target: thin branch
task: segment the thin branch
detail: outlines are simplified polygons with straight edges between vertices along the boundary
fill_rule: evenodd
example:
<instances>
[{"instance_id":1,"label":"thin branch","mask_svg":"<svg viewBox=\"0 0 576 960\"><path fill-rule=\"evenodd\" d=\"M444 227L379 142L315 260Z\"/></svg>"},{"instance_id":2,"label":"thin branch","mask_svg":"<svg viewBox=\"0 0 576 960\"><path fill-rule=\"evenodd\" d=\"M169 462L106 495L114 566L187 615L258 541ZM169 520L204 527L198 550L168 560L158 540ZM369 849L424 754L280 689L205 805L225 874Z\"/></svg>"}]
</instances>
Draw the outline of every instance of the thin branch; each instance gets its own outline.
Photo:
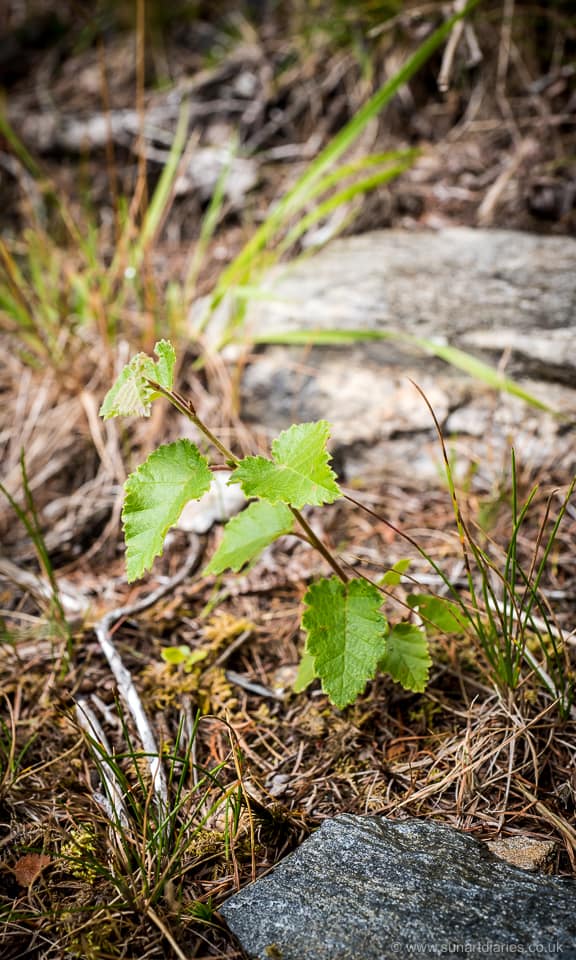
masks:
<instances>
[{"instance_id":1,"label":"thin branch","mask_svg":"<svg viewBox=\"0 0 576 960\"><path fill-rule=\"evenodd\" d=\"M112 628L118 621L139 614L153 606L185 580L197 566L201 558L200 541L194 537L188 560L176 575L156 590L134 603L110 611L93 626L98 641L116 681L120 695L134 721L148 764L157 808L161 820L166 815L168 804L168 791L166 778L159 754L156 739L131 676L114 645L111 634Z\"/></svg>"}]
</instances>

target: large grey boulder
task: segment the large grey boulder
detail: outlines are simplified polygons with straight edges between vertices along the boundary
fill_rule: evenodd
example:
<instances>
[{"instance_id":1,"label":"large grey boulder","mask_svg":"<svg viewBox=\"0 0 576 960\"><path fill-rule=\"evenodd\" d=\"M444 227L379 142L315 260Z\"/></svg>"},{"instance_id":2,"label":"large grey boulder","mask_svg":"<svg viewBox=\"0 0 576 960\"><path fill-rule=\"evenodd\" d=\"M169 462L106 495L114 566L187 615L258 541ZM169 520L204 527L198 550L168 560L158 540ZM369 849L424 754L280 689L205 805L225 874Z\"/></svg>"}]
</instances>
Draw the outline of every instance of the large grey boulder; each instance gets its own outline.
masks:
<instances>
[{"instance_id":1,"label":"large grey boulder","mask_svg":"<svg viewBox=\"0 0 576 960\"><path fill-rule=\"evenodd\" d=\"M500 467L513 440L521 460L540 468L551 463L570 472L576 462L576 433L569 428L576 415L576 239L453 227L439 232L380 231L338 240L316 255L275 269L262 281L263 296L249 304L245 321L247 334L259 338L306 330L359 330L369 333L387 330L458 348L501 369L541 401L564 414L563 420L528 406L520 399L497 393L413 343L390 340L352 344L345 347L261 346L255 351L242 379L243 415L273 436L293 422L325 418L333 424L333 444L349 477L360 476L370 482L384 474L429 481L438 477L439 454L429 412L409 379L416 381L427 395L446 434L462 439L455 455Z\"/></svg>"},{"instance_id":2,"label":"large grey boulder","mask_svg":"<svg viewBox=\"0 0 576 960\"><path fill-rule=\"evenodd\" d=\"M327 822L297 850L286 858L270 873L227 900L220 910L250 957L260 960L396 960L420 953L427 955L553 955L568 960L576 960L576 881L532 874L497 859L484 844L467 835L437 823L415 820L394 822L382 817L343 815Z\"/></svg>"}]
</instances>

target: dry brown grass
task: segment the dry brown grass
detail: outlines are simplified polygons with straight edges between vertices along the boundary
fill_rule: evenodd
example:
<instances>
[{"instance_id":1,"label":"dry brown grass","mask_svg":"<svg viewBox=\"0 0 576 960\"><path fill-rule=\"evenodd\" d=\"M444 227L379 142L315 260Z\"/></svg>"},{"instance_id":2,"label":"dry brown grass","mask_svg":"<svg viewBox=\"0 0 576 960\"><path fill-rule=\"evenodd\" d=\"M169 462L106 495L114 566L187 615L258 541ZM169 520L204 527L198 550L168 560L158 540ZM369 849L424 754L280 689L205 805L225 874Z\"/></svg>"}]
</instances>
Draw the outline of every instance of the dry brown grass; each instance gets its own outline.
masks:
<instances>
[{"instance_id":1,"label":"dry brown grass","mask_svg":"<svg viewBox=\"0 0 576 960\"><path fill-rule=\"evenodd\" d=\"M100 575L101 592L85 625L77 628L70 662L62 641L39 637L42 615L31 596L21 595L21 610L38 619L29 625L29 637L2 649L8 724L2 740L6 768L0 798L6 829L2 850L5 903L12 913L4 931L6 956L19 956L25 944L31 956L60 957L66 950L84 956L122 956L126 941L149 957L163 956L174 939L185 956L239 956L214 915L208 928L193 918L198 903L217 905L233 890L269 868L325 818L341 812L432 817L487 839L520 834L557 842L556 869L569 873L575 867L576 835L574 829L575 721L560 722L552 702L528 680L515 695L496 692L479 650L457 648L446 638L435 641L432 679L425 695L405 694L382 677L344 714L334 709L317 688L296 697L288 688L299 656L298 613L305 582L318 566L300 544L287 554L276 548L249 575L224 581L217 592L197 574L148 611L118 624L113 641L134 679L166 759L165 768L184 778L180 788L173 779L169 791L177 835L163 845L152 826L156 815L150 781L131 718L127 715L89 623L97 613L127 595L120 576ZM114 827L99 804L98 756L78 726L72 704L87 701L104 728L127 794L128 824ZM348 539L354 550L393 559L406 554L405 545L343 510L336 511L328 536ZM410 531L422 523L420 497L385 491L390 517ZM206 657L189 674L162 661L161 648L181 644L206 651ZM16 879L23 858L33 851L47 860L28 888ZM438 549L447 563L457 564L457 539L443 538ZM449 526L447 497L439 493L429 507ZM179 547L175 542L163 564L167 572L178 563ZM216 771L199 804L198 783L209 770ZM195 737L190 738L197 709L203 713ZM261 686L257 694L243 688L244 680Z\"/></svg>"},{"instance_id":2,"label":"dry brown grass","mask_svg":"<svg viewBox=\"0 0 576 960\"><path fill-rule=\"evenodd\" d=\"M56 371L46 361L33 368L18 356L19 340L3 334L0 355L0 452L3 484L18 503L24 502L20 457L24 449L30 486L71 634L62 636L49 586L30 540L5 501L0 501L1 692L0 767L0 952L3 958L88 958L241 957L241 951L218 920L217 907L230 893L277 862L325 818L343 812L433 817L486 839L521 834L557 841L556 870L572 873L576 866L576 760L574 715L565 723L529 675L515 694L497 692L480 650L438 636L430 685L424 695L406 694L379 677L353 708L338 713L316 687L297 697L290 688L300 653L299 610L306 583L319 570L316 558L302 545L271 549L251 573L216 584L195 573L149 610L117 620L110 634L134 682L172 778L168 790L172 835L162 835L147 766L136 731L94 634L94 626L110 609L129 604L178 571L191 546L185 534L176 532L148 584L126 587L119 533L121 486L126 474L158 442L178 435L182 425L160 405L146 425L102 424L96 413L112 375L113 353L131 349L116 343L111 353L97 322L71 342L65 365ZM418 122L439 142L415 177L366 207L364 226L449 217L532 226L522 199L546 168L552 187L558 187L556 160L570 142L525 92L515 69L511 117L494 112L494 70L503 96L501 67L490 61L481 76L464 82L473 89L468 112L461 116L463 90L439 104L414 86L417 107L396 103L391 129L402 125L402 140L414 138ZM320 46L286 72L268 101L261 93L259 146L268 151L261 190L246 210L246 222L257 217L290 169L277 170L276 147L305 162L312 133L324 140L366 93L361 69L349 51L337 51L324 71L326 46ZM424 546L459 584L463 566L447 493L389 488L365 492L370 504ZM401 557L412 556L411 574L438 589L422 559L384 524L338 505L329 515L324 533L376 576ZM218 356L192 376L193 347L181 368L180 383L212 426L244 453L257 442L237 419L235 379ZM150 270L149 313L127 303L124 338L141 346L162 311L155 299L181 262L187 209L184 205L162 238ZM576 533L572 514L559 537L546 584L574 655L573 609ZM218 247L199 280L207 288L250 230L233 212L218 234ZM464 498L472 517L491 507L493 541L503 545L509 533L506 511L498 509L500 491L479 489ZM521 156L512 181L497 181L520 138L554 128L529 172ZM112 769L124 793L128 820L115 824L103 805L98 765ZM88 703L108 740L110 764L78 722L75 703ZM207 655L189 674L162 661L162 648L182 644ZM253 51L256 75L261 79L287 51L277 37ZM537 511L520 549L528 565L538 529ZM494 192L479 214L483 179L493 166ZM500 19L491 17L482 28L500 46ZM443 202L429 190L443 176ZM568 230L571 212L549 226ZM200 543L205 557L211 552L213 533ZM545 477L545 485L566 483L567 477ZM71 174L53 169L57 183ZM467 171L466 190L457 181ZM552 110L558 103L539 97Z\"/></svg>"}]
</instances>

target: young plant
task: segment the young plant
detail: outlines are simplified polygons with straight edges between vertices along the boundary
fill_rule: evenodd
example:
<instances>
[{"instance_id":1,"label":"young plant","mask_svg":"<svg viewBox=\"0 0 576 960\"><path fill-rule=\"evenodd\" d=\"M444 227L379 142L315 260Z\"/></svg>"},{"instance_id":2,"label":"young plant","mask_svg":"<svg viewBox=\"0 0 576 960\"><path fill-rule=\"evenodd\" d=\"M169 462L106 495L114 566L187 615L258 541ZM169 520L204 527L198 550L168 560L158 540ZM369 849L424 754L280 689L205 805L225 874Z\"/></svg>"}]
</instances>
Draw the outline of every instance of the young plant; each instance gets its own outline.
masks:
<instances>
[{"instance_id":1,"label":"young plant","mask_svg":"<svg viewBox=\"0 0 576 960\"><path fill-rule=\"evenodd\" d=\"M302 690L316 675L335 706L342 708L354 701L377 671L387 672L407 689L420 692L425 688L431 663L424 630L404 622L391 627L382 611L382 588L364 578L350 575L316 534L302 513L303 508L329 505L343 495L331 467L328 449L329 423L322 421L293 425L274 440L270 457L250 456L239 459L225 447L200 418L192 404L173 389L175 351L167 340L155 344L156 361L140 353L124 368L99 410L104 419L129 415L149 415L152 401L163 395L200 430L221 455L232 473L229 483L238 483L252 503L226 525L222 542L203 573L219 575L228 569L237 572L257 557L263 549L281 536L292 534L309 543L332 568L334 576L317 580L305 593L302 625L306 634L305 652L296 687ZM162 554L165 535L177 521L186 503L207 493L212 479L211 465L190 440L181 439L157 448L127 479L122 517L126 544L127 577L130 582L142 576Z\"/></svg>"}]
</instances>

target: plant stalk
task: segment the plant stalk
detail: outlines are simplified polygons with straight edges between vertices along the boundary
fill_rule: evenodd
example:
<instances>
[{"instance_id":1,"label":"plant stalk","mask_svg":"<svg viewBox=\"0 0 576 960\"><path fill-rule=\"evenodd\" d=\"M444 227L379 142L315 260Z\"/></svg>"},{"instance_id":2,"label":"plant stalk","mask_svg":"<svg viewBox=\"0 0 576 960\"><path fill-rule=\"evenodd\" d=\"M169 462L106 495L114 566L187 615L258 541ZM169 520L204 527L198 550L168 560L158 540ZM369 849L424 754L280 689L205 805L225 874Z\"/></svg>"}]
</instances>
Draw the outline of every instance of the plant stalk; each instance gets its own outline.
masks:
<instances>
[{"instance_id":1,"label":"plant stalk","mask_svg":"<svg viewBox=\"0 0 576 960\"><path fill-rule=\"evenodd\" d=\"M148 384L157 392L168 399L179 412L186 416L223 455L228 465L237 467L240 461L230 450L226 448L198 416L192 402L173 390L169 390L153 380L146 378ZM328 548L314 532L299 510L289 505L292 513L303 530L310 545L323 557L343 583L347 583L349 579L346 573Z\"/></svg>"},{"instance_id":2,"label":"plant stalk","mask_svg":"<svg viewBox=\"0 0 576 960\"><path fill-rule=\"evenodd\" d=\"M299 510L291 506L288 506L297 521L303 529L309 542L322 556L326 560L338 577L344 583L348 583L349 579L347 575L336 559L323 542L316 535Z\"/></svg>"},{"instance_id":3,"label":"plant stalk","mask_svg":"<svg viewBox=\"0 0 576 960\"><path fill-rule=\"evenodd\" d=\"M229 465L237 466L239 461L231 451L227 449L204 423L199 418L191 401L187 400L175 391L169 390L153 380L146 378L146 382L157 392L161 394L170 401L177 410L189 419L222 454Z\"/></svg>"}]
</instances>

